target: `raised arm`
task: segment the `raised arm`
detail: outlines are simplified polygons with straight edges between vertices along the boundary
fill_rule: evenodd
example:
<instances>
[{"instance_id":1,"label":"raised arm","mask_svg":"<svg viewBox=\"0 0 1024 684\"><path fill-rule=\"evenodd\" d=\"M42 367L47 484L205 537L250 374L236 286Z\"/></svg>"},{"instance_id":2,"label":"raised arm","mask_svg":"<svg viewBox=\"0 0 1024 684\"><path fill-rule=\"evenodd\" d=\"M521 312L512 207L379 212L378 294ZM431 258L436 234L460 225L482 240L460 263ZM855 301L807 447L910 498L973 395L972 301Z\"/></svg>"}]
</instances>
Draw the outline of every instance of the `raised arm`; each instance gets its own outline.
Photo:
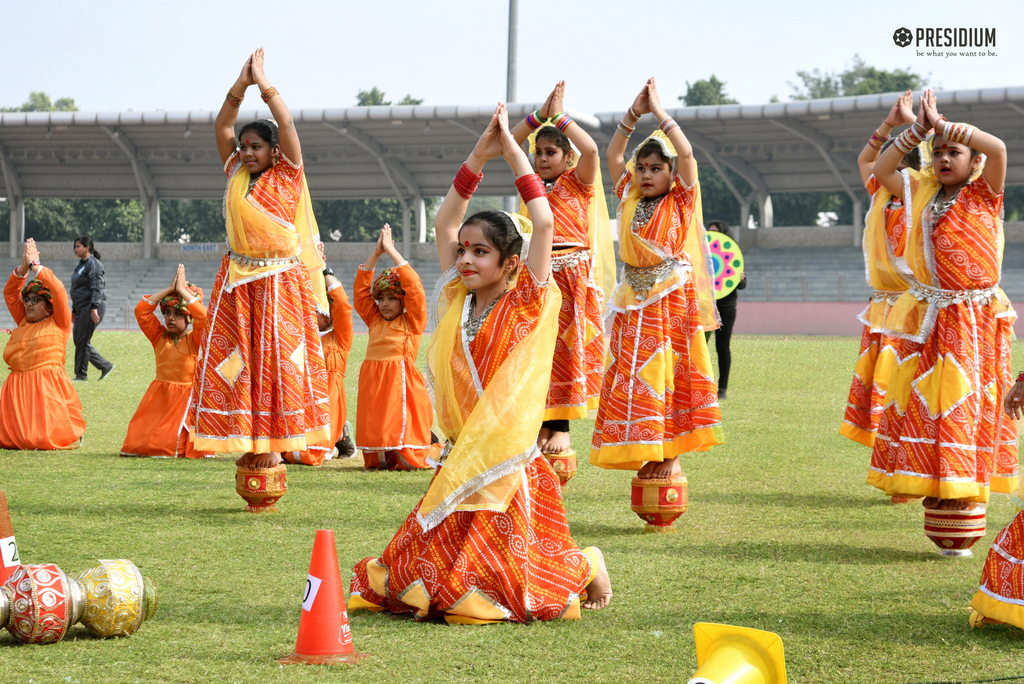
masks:
<instances>
[{"instance_id":1,"label":"raised arm","mask_svg":"<svg viewBox=\"0 0 1024 684\"><path fill-rule=\"evenodd\" d=\"M660 102L653 76L648 83L648 95L651 111L657 118L660 127L675 148L677 155L677 166L676 171L686 186L692 186L697 179L697 166L693 154L693 148L679 126L665 111Z\"/></svg>"},{"instance_id":2,"label":"raised arm","mask_svg":"<svg viewBox=\"0 0 1024 684\"><path fill-rule=\"evenodd\" d=\"M392 260L397 267L407 261L397 250L392 235L392 230L389 224L384 224L379 241L382 249Z\"/></svg>"},{"instance_id":3,"label":"raised arm","mask_svg":"<svg viewBox=\"0 0 1024 684\"><path fill-rule=\"evenodd\" d=\"M264 51L261 46L252 56L251 69L253 78L278 125L279 141L282 154L295 165L301 164L301 148L299 138L290 112L281 95L271 85L264 72Z\"/></svg>"},{"instance_id":4,"label":"raised arm","mask_svg":"<svg viewBox=\"0 0 1024 684\"><path fill-rule=\"evenodd\" d=\"M896 197L903 197L903 180L898 168L904 156L926 139L929 128L924 102L927 96L932 92L927 89L921 97L915 122L895 139L893 144L886 148L878 158L873 167L873 174L882 186Z\"/></svg>"},{"instance_id":5,"label":"raised arm","mask_svg":"<svg viewBox=\"0 0 1024 684\"><path fill-rule=\"evenodd\" d=\"M538 128L549 119L552 113L559 112L562 110L552 108L552 102L556 92L560 87L564 89L564 81L560 81L549 95L540 109L530 114L515 125L512 129L512 133L518 145L522 145L532 132Z\"/></svg>"},{"instance_id":6,"label":"raised arm","mask_svg":"<svg viewBox=\"0 0 1024 684\"><path fill-rule=\"evenodd\" d=\"M591 185L595 182L600 162L599 149L591 136L581 127L564 114L564 80L556 86L550 99L550 111L555 115L562 114L555 123L565 134L580 153L580 158L576 167L576 175L580 182L586 185Z\"/></svg>"},{"instance_id":7,"label":"raised arm","mask_svg":"<svg viewBox=\"0 0 1024 684\"><path fill-rule=\"evenodd\" d=\"M606 155L612 182L617 183L625 171L625 162L624 157L629 138L642 115L651 111L648 89L653 77L646 82L614 133L606 151Z\"/></svg>"},{"instance_id":8,"label":"raised arm","mask_svg":"<svg viewBox=\"0 0 1024 684\"><path fill-rule=\"evenodd\" d=\"M927 91L923 104L928 122L935 130L936 134L947 140L967 146L986 155L987 160L982 174L994 193L1001 194L1004 189L1007 165L1007 154L1005 145L1001 139L965 123L952 123L938 113L934 93Z\"/></svg>"},{"instance_id":9,"label":"raised arm","mask_svg":"<svg viewBox=\"0 0 1024 684\"><path fill-rule=\"evenodd\" d=\"M499 105L495 117L498 128L501 153L517 177L516 186L525 202L531 218L533 226L528 256L529 266L536 278L541 281L546 281L550 274L550 260L554 221L546 193L542 181L534 172L527 156L520 145L516 142L508 127L507 112L504 105Z\"/></svg>"},{"instance_id":10,"label":"raised arm","mask_svg":"<svg viewBox=\"0 0 1024 684\"><path fill-rule=\"evenodd\" d=\"M474 149L458 172L452 185L435 215L435 233L440 264L443 271L447 271L455 262L459 231L471 197L482 178L482 170L487 161L502 154L502 147L498 119L498 111L504 107L499 104L495 113Z\"/></svg>"},{"instance_id":11,"label":"raised arm","mask_svg":"<svg viewBox=\"0 0 1024 684\"><path fill-rule=\"evenodd\" d=\"M252 55L246 61L236 82L232 85L215 120L215 135L222 164L225 164L234 152L237 146L234 128L237 118L239 109L247 88L254 83L251 69Z\"/></svg>"},{"instance_id":12,"label":"raised arm","mask_svg":"<svg viewBox=\"0 0 1024 684\"><path fill-rule=\"evenodd\" d=\"M24 244L22 261L12 274L4 289L5 302L16 324L20 324L26 315L23 302L21 298L21 292L26 283L26 278L30 270L37 275L41 267L39 263L38 251L33 239L29 238Z\"/></svg>"},{"instance_id":13,"label":"raised arm","mask_svg":"<svg viewBox=\"0 0 1024 684\"><path fill-rule=\"evenodd\" d=\"M342 350L347 353L351 349L353 338L353 327L352 314L353 308L342 284L334 275L325 275L325 284L331 304L331 316L334 336Z\"/></svg>"},{"instance_id":14,"label":"raised arm","mask_svg":"<svg viewBox=\"0 0 1024 684\"><path fill-rule=\"evenodd\" d=\"M915 119L913 111L913 98L912 91L908 90L899 97L882 123L865 145L858 157L857 161L862 180L866 185L873 172L882 147L889 138L892 129L900 125L913 123Z\"/></svg>"}]
</instances>

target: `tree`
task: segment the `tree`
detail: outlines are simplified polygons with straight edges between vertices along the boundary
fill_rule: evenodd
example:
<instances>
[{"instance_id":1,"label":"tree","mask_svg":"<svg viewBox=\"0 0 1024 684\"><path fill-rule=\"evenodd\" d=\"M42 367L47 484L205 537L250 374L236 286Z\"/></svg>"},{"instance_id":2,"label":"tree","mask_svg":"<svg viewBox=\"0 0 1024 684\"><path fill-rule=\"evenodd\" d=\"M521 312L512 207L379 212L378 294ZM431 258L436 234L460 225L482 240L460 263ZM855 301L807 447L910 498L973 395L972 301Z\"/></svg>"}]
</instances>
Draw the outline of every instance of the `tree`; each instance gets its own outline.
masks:
<instances>
[{"instance_id":1,"label":"tree","mask_svg":"<svg viewBox=\"0 0 1024 684\"><path fill-rule=\"evenodd\" d=\"M790 96L792 100L801 100L829 98L922 89L927 83L927 79L913 72L909 68L886 71L868 65L855 53L852 66L841 72L822 72L818 69L796 72L801 84L788 83L794 91Z\"/></svg>"},{"instance_id":2,"label":"tree","mask_svg":"<svg viewBox=\"0 0 1024 684\"><path fill-rule=\"evenodd\" d=\"M41 112L64 111L79 111L73 98L63 98L59 99L55 102L51 102L50 98L45 92L39 91L31 91L28 99L19 107L0 107L0 112Z\"/></svg>"},{"instance_id":3,"label":"tree","mask_svg":"<svg viewBox=\"0 0 1024 684\"><path fill-rule=\"evenodd\" d=\"M707 79L702 79L691 84L687 81L687 93L677 98L684 102L686 106L719 105L738 104L738 101L729 97L724 90L726 83L712 75Z\"/></svg>"},{"instance_id":4,"label":"tree","mask_svg":"<svg viewBox=\"0 0 1024 684\"><path fill-rule=\"evenodd\" d=\"M222 210L222 202L215 200L160 200L161 242L189 242L193 243L210 242L223 242L226 238L226 230Z\"/></svg>"},{"instance_id":5,"label":"tree","mask_svg":"<svg viewBox=\"0 0 1024 684\"><path fill-rule=\"evenodd\" d=\"M383 100L386 94L375 86L369 90L360 90L357 95L357 106L387 106L392 104L392 102ZM411 94L407 94L397 105L415 105L422 104L423 99L414 99Z\"/></svg>"}]
</instances>

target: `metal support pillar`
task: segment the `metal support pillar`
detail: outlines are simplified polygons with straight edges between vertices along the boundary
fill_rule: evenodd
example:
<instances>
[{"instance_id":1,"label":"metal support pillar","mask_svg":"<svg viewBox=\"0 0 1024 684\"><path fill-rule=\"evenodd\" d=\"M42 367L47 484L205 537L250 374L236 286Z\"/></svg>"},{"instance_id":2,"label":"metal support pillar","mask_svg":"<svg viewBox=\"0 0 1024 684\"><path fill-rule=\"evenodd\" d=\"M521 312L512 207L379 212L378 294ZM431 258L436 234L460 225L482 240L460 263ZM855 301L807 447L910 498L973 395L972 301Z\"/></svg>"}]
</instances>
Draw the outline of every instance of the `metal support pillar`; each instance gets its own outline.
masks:
<instances>
[{"instance_id":1,"label":"metal support pillar","mask_svg":"<svg viewBox=\"0 0 1024 684\"><path fill-rule=\"evenodd\" d=\"M418 242L423 243L427 242L427 223L425 203L423 196L416 196L413 203L416 216L416 220L418 237Z\"/></svg>"},{"instance_id":2,"label":"metal support pillar","mask_svg":"<svg viewBox=\"0 0 1024 684\"><path fill-rule=\"evenodd\" d=\"M773 211L770 193L759 193L757 197L760 215L761 219L760 224L760 228L771 228L773 225Z\"/></svg>"},{"instance_id":3,"label":"metal support pillar","mask_svg":"<svg viewBox=\"0 0 1024 684\"><path fill-rule=\"evenodd\" d=\"M507 78L506 103L514 102L516 98L516 73L517 51L517 12L518 0L509 0L508 50L507 65Z\"/></svg>"},{"instance_id":4,"label":"metal support pillar","mask_svg":"<svg viewBox=\"0 0 1024 684\"><path fill-rule=\"evenodd\" d=\"M401 204L402 210L402 226L403 230L402 237L402 246L403 254L407 260L411 257L410 250L411 215L411 208L408 202L403 201Z\"/></svg>"},{"instance_id":5,"label":"metal support pillar","mask_svg":"<svg viewBox=\"0 0 1024 684\"><path fill-rule=\"evenodd\" d=\"M862 240L862 232L864 228L864 222L862 200L860 196L852 198L852 242L853 246L861 246Z\"/></svg>"},{"instance_id":6,"label":"metal support pillar","mask_svg":"<svg viewBox=\"0 0 1024 684\"><path fill-rule=\"evenodd\" d=\"M143 259L154 259L155 249L154 245L159 242L160 236L160 223L159 202L155 197L151 197L144 200L144 223L143 246Z\"/></svg>"},{"instance_id":7,"label":"metal support pillar","mask_svg":"<svg viewBox=\"0 0 1024 684\"><path fill-rule=\"evenodd\" d=\"M741 245L756 245L757 239L757 232L749 228L751 212L750 213L751 205L754 196L750 196L740 203L740 223L737 231L737 240Z\"/></svg>"},{"instance_id":8,"label":"metal support pillar","mask_svg":"<svg viewBox=\"0 0 1024 684\"><path fill-rule=\"evenodd\" d=\"M22 246L25 240L25 224L24 201L21 197L6 197L10 210L10 231L9 235L10 249L10 258L21 258Z\"/></svg>"}]
</instances>

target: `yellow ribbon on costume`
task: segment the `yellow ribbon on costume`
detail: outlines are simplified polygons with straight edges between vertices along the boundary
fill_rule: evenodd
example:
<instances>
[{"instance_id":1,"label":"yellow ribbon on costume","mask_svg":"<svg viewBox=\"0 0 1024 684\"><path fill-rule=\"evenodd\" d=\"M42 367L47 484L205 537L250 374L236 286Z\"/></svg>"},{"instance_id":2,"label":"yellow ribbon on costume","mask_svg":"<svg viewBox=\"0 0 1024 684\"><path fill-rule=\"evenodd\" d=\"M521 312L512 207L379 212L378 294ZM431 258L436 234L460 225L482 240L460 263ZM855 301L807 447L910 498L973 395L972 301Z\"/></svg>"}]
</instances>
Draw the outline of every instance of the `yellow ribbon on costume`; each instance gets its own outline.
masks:
<instances>
[{"instance_id":1,"label":"yellow ribbon on costume","mask_svg":"<svg viewBox=\"0 0 1024 684\"><path fill-rule=\"evenodd\" d=\"M610 221L600 165L598 165L594 182L594 196L588 207L588 238L591 254L591 279L603 294L602 302L605 307L610 300L616 288L616 266L613 236L611 232ZM533 132L528 137L530 155L535 155L537 133L547 127L554 127L550 124L545 124ZM525 217L529 217L528 209L521 198L519 213ZM579 158L575 157L566 166L567 171L576 166Z\"/></svg>"},{"instance_id":2,"label":"yellow ribbon on costume","mask_svg":"<svg viewBox=\"0 0 1024 684\"><path fill-rule=\"evenodd\" d=\"M235 254L248 258L245 263L237 259L230 259L227 289L293 268L295 256L308 269L316 308L326 314L329 310L322 271L325 266L318 253L319 229L311 206L306 178L303 172L300 196L296 206L295 218L293 224L266 210L248 195L250 174L243 164L228 181L226 208L226 222L229 246Z\"/></svg>"},{"instance_id":3,"label":"yellow ribbon on costume","mask_svg":"<svg viewBox=\"0 0 1024 684\"><path fill-rule=\"evenodd\" d=\"M625 169L632 174L632 182L619 205L619 241L620 257L624 263L637 267L651 267L675 257L660 245L643 239L631 230L634 215L639 201L643 198L635 172L638 151L650 140L657 140L662 146L667 155L673 159L673 179L670 193L681 181L676 168L678 154L668 137L659 129L637 146ZM702 220L702 207L699 180L695 180L693 191L695 197L693 210L689 224L685 229L683 251L690 260L693 281L697 292L701 315L701 321L705 331L716 330L720 324L715 298L713 266L706 232ZM627 282L622 282L616 291L615 304L622 309L636 305L638 295ZM647 294L644 301L651 301L667 290L680 286L680 281L686 274L677 273L656 284ZM666 202L661 202L651 218L651 222L663 220Z\"/></svg>"},{"instance_id":4,"label":"yellow ribbon on costume","mask_svg":"<svg viewBox=\"0 0 1024 684\"><path fill-rule=\"evenodd\" d=\"M438 423L444 435L453 446L421 502L417 517L422 529L428 530L438 525L450 514L457 511L505 511L522 482L523 467L537 455L536 436L543 419L557 332L561 296L557 285L549 281L546 298L534 328L514 347L485 388L479 393L477 375L462 328L469 292L452 268L446 275L450 280L441 288L437 303L437 324L427 351L428 372ZM524 270L518 278L533 277Z\"/></svg>"}]
</instances>

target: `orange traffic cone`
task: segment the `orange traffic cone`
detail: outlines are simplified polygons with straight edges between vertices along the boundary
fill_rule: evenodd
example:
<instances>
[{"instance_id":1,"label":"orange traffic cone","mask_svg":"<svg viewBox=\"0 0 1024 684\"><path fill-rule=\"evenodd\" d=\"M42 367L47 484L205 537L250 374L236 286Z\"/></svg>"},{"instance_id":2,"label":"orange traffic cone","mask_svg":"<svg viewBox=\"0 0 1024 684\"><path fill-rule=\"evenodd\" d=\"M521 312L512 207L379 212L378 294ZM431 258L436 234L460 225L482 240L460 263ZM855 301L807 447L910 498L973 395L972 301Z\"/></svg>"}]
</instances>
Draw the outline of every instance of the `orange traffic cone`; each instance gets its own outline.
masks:
<instances>
[{"instance_id":1,"label":"orange traffic cone","mask_svg":"<svg viewBox=\"0 0 1024 684\"><path fill-rule=\"evenodd\" d=\"M20 567L21 563L10 517L6 498L4 492L0 490L0 554L3 558L0 562L0 585L2 585L15 570Z\"/></svg>"},{"instance_id":2,"label":"orange traffic cone","mask_svg":"<svg viewBox=\"0 0 1024 684\"><path fill-rule=\"evenodd\" d=\"M317 530L315 538L313 552L304 595L295 652L291 655L278 661L283 664L337 664L356 663L370 655L355 653L347 615L344 591L340 573L333 530Z\"/></svg>"}]
</instances>

